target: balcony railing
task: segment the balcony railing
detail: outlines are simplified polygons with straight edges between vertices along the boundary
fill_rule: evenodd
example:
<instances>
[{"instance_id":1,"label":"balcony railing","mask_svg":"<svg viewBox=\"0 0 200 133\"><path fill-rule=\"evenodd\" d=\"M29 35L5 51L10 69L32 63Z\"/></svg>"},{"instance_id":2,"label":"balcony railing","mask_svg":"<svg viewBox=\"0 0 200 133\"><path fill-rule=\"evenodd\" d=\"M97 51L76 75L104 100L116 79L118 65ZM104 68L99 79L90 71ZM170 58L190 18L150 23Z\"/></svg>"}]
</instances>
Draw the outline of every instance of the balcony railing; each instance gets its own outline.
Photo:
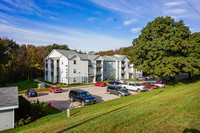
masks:
<instances>
[{"instance_id":1,"label":"balcony railing","mask_svg":"<svg viewBox=\"0 0 200 133\"><path fill-rule=\"evenodd\" d=\"M121 67L126 67L126 65L125 64L121 64Z\"/></svg>"},{"instance_id":2,"label":"balcony railing","mask_svg":"<svg viewBox=\"0 0 200 133\"><path fill-rule=\"evenodd\" d=\"M102 75L102 72L97 71L96 74L97 75Z\"/></svg>"},{"instance_id":3,"label":"balcony railing","mask_svg":"<svg viewBox=\"0 0 200 133\"><path fill-rule=\"evenodd\" d=\"M102 67L102 64L97 64L96 67Z\"/></svg>"},{"instance_id":4,"label":"balcony railing","mask_svg":"<svg viewBox=\"0 0 200 133\"><path fill-rule=\"evenodd\" d=\"M121 71L121 74L125 74L125 71Z\"/></svg>"},{"instance_id":5,"label":"balcony railing","mask_svg":"<svg viewBox=\"0 0 200 133\"><path fill-rule=\"evenodd\" d=\"M93 67L93 66L89 64L88 67Z\"/></svg>"}]
</instances>

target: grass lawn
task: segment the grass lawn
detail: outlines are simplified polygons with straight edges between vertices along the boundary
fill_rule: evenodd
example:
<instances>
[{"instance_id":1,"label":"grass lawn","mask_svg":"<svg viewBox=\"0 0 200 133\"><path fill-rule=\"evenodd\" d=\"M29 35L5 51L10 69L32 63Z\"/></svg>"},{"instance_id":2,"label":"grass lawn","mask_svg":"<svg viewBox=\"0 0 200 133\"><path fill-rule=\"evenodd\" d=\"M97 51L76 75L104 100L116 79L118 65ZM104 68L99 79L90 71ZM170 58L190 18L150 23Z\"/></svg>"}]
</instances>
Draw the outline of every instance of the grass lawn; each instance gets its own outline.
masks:
<instances>
[{"instance_id":1,"label":"grass lawn","mask_svg":"<svg viewBox=\"0 0 200 133\"><path fill-rule=\"evenodd\" d=\"M186 82L178 82L175 84L170 85L165 88L161 88L154 90L112 100L109 101L74 109L71 109L71 117L67 118L67 112L65 111L52 115L47 116L40 119L28 125L9 130L6 132L28 132L26 133L35 132L169 132L178 132L200 130L200 80L196 80L196 81L192 83Z\"/></svg>"},{"instance_id":2,"label":"grass lawn","mask_svg":"<svg viewBox=\"0 0 200 133\"><path fill-rule=\"evenodd\" d=\"M34 89L39 92L40 91L48 91L49 90L48 86L44 86L47 88L43 89L37 89L38 85L38 82L36 82L33 80L25 80L27 81L23 81L15 83L8 84L7 87L14 87L18 86L18 93L20 94L24 94L26 90L30 89Z\"/></svg>"},{"instance_id":3,"label":"grass lawn","mask_svg":"<svg viewBox=\"0 0 200 133\"><path fill-rule=\"evenodd\" d=\"M142 80L137 80L129 79L125 79L125 81L132 82L137 82Z\"/></svg>"}]
</instances>

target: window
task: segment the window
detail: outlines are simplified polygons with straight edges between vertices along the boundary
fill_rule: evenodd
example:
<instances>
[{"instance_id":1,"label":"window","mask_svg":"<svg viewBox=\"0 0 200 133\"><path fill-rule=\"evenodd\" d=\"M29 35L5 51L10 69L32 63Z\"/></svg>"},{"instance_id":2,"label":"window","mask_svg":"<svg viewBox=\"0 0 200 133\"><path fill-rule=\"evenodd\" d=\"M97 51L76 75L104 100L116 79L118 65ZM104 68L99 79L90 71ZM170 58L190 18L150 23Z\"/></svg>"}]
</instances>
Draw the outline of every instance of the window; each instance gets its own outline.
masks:
<instances>
[{"instance_id":1,"label":"window","mask_svg":"<svg viewBox=\"0 0 200 133\"><path fill-rule=\"evenodd\" d=\"M76 60L74 60L74 64L76 64Z\"/></svg>"},{"instance_id":2,"label":"window","mask_svg":"<svg viewBox=\"0 0 200 133\"><path fill-rule=\"evenodd\" d=\"M76 73L76 69L75 68L73 72Z\"/></svg>"},{"instance_id":3,"label":"window","mask_svg":"<svg viewBox=\"0 0 200 133\"><path fill-rule=\"evenodd\" d=\"M106 68L103 70L106 71Z\"/></svg>"},{"instance_id":4,"label":"window","mask_svg":"<svg viewBox=\"0 0 200 133\"><path fill-rule=\"evenodd\" d=\"M67 65L66 66L67 68Z\"/></svg>"},{"instance_id":5,"label":"window","mask_svg":"<svg viewBox=\"0 0 200 133\"><path fill-rule=\"evenodd\" d=\"M73 81L76 82L76 78L75 77Z\"/></svg>"}]
</instances>

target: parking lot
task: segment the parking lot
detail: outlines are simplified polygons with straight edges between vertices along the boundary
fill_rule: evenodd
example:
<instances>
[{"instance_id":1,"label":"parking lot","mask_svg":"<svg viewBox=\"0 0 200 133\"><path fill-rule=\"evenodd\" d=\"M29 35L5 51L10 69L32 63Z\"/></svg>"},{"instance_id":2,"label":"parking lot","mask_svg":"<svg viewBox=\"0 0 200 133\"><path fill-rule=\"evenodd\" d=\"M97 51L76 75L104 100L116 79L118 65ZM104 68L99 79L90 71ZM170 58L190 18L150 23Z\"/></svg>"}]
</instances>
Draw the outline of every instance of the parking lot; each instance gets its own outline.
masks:
<instances>
[{"instance_id":1,"label":"parking lot","mask_svg":"<svg viewBox=\"0 0 200 133\"><path fill-rule=\"evenodd\" d=\"M79 87L63 88L63 92L62 93L58 93L42 92L38 92L38 97L29 97L23 96L28 99L31 103L33 103L37 101L38 98L39 102L44 102L48 104L51 103L51 107L52 106L60 110L63 110L80 107L81 105L81 103L79 102L70 102L69 95L69 91L72 89L79 89L87 91L95 97L97 101L97 103L110 100L113 99L120 98L119 96L111 94L107 94L106 89L108 88L106 87L97 87L93 85L89 85L87 86ZM138 92L128 91L132 94L136 94Z\"/></svg>"}]
</instances>

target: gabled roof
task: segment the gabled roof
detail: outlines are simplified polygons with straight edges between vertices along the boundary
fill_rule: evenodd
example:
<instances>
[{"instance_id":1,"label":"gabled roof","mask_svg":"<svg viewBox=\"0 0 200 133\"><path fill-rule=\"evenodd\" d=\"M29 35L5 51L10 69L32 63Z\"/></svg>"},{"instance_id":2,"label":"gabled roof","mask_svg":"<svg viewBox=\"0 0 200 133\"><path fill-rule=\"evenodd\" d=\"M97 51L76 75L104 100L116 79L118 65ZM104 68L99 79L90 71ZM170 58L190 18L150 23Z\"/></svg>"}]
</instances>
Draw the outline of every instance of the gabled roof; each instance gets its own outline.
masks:
<instances>
[{"instance_id":1,"label":"gabled roof","mask_svg":"<svg viewBox=\"0 0 200 133\"><path fill-rule=\"evenodd\" d=\"M18 108L19 103L18 102L18 87L2 87L4 88L0 88L0 110L11 109Z\"/></svg>"},{"instance_id":2,"label":"gabled roof","mask_svg":"<svg viewBox=\"0 0 200 133\"><path fill-rule=\"evenodd\" d=\"M90 60L94 60L98 57L100 56L98 55L90 55L89 53L88 57Z\"/></svg>"},{"instance_id":3,"label":"gabled roof","mask_svg":"<svg viewBox=\"0 0 200 133\"><path fill-rule=\"evenodd\" d=\"M112 60L111 56L102 56L102 58L106 61L117 61L113 59Z\"/></svg>"},{"instance_id":4,"label":"gabled roof","mask_svg":"<svg viewBox=\"0 0 200 133\"><path fill-rule=\"evenodd\" d=\"M77 52L68 50L62 50L54 49L61 54L69 59L70 59L76 55L79 57L83 60L88 60L88 56L85 54L78 54Z\"/></svg>"}]
</instances>

